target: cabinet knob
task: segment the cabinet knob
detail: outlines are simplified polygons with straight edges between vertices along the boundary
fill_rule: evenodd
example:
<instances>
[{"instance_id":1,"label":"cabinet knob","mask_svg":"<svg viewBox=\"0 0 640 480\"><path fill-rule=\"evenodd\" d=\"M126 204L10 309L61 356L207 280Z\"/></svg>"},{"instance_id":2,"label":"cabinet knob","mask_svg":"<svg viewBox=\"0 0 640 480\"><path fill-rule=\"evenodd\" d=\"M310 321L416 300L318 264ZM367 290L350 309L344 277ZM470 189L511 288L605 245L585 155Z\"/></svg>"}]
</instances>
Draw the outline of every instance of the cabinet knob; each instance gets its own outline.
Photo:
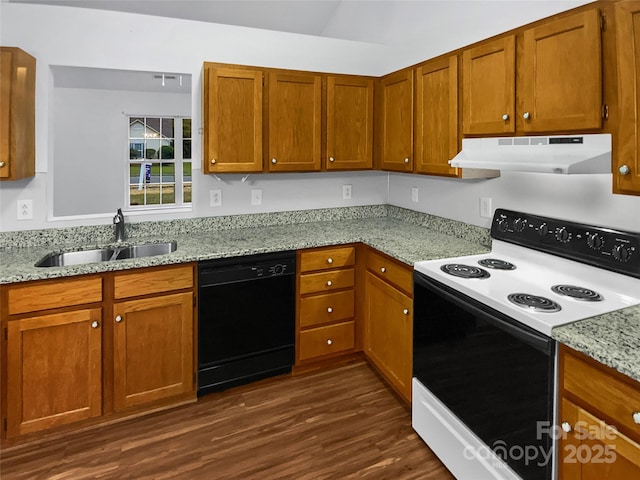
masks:
<instances>
[{"instance_id":1,"label":"cabinet knob","mask_svg":"<svg viewBox=\"0 0 640 480\"><path fill-rule=\"evenodd\" d=\"M277 163L277 159L276 158L272 158L271 161L272 164L276 164Z\"/></svg>"},{"instance_id":2,"label":"cabinet knob","mask_svg":"<svg viewBox=\"0 0 640 480\"><path fill-rule=\"evenodd\" d=\"M623 165L619 167L619 173L622 175L627 175L630 173L630 169L627 165Z\"/></svg>"},{"instance_id":3,"label":"cabinet knob","mask_svg":"<svg viewBox=\"0 0 640 480\"><path fill-rule=\"evenodd\" d=\"M333 312L333 308L332 307L328 307L327 310L328 313L332 313Z\"/></svg>"},{"instance_id":4,"label":"cabinet knob","mask_svg":"<svg viewBox=\"0 0 640 480\"><path fill-rule=\"evenodd\" d=\"M216 159L211 159L210 163L212 164L216 164Z\"/></svg>"},{"instance_id":5,"label":"cabinet knob","mask_svg":"<svg viewBox=\"0 0 640 480\"><path fill-rule=\"evenodd\" d=\"M530 119L531 116L529 112L526 112L523 114L523 118L526 120Z\"/></svg>"},{"instance_id":6,"label":"cabinet knob","mask_svg":"<svg viewBox=\"0 0 640 480\"><path fill-rule=\"evenodd\" d=\"M0 168L4 167L6 164L4 161L0 161Z\"/></svg>"},{"instance_id":7,"label":"cabinet knob","mask_svg":"<svg viewBox=\"0 0 640 480\"><path fill-rule=\"evenodd\" d=\"M333 343L334 342L330 339L327 340L327 345L332 345Z\"/></svg>"},{"instance_id":8,"label":"cabinet knob","mask_svg":"<svg viewBox=\"0 0 640 480\"><path fill-rule=\"evenodd\" d=\"M333 262L333 260L330 256L327 260L327 261L328 264L332 264Z\"/></svg>"},{"instance_id":9,"label":"cabinet knob","mask_svg":"<svg viewBox=\"0 0 640 480\"><path fill-rule=\"evenodd\" d=\"M404 315L408 315L409 313L409 309L405 308L403 311L403 313Z\"/></svg>"},{"instance_id":10,"label":"cabinet knob","mask_svg":"<svg viewBox=\"0 0 640 480\"><path fill-rule=\"evenodd\" d=\"M407 157L405 158L404 159L404 163L407 164L409 163L409 158Z\"/></svg>"},{"instance_id":11,"label":"cabinet knob","mask_svg":"<svg viewBox=\"0 0 640 480\"><path fill-rule=\"evenodd\" d=\"M640 411L636 411L632 413L632 417L635 424L640 424Z\"/></svg>"},{"instance_id":12,"label":"cabinet knob","mask_svg":"<svg viewBox=\"0 0 640 480\"><path fill-rule=\"evenodd\" d=\"M502 115L502 118L504 121L509 120L509 116L510 117L508 113L506 113Z\"/></svg>"},{"instance_id":13,"label":"cabinet knob","mask_svg":"<svg viewBox=\"0 0 640 480\"><path fill-rule=\"evenodd\" d=\"M330 287L331 286L333 285L332 281L330 280L326 282L326 285Z\"/></svg>"},{"instance_id":14,"label":"cabinet knob","mask_svg":"<svg viewBox=\"0 0 640 480\"><path fill-rule=\"evenodd\" d=\"M381 267L381 269L380 269L382 273L385 273L386 271L386 267Z\"/></svg>"},{"instance_id":15,"label":"cabinet knob","mask_svg":"<svg viewBox=\"0 0 640 480\"><path fill-rule=\"evenodd\" d=\"M98 328L99 324L99 322L97 321L93 321L91 325L92 328L94 329Z\"/></svg>"},{"instance_id":16,"label":"cabinet knob","mask_svg":"<svg viewBox=\"0 0 640 480\"><path fill-rule=\"evenodd\" d=\"M115 322L118 323L122 322L123 319L121 315L117 315L115 318Z\"/></svg>"},{"instance_id":17,"label":"cabinet knob","mask_svg":"<svg viewBox=\"0 0 640 480\"><path fill-rule=\"evenodd\" d=\"M332 162L336 161L335 160L334 157L329 157L329 161Z\"/></svg>"},{"instance_id":18,"label":"cabinet knob","mask_svg":"<svg viewBox=\"0 0 640 480\"><path fill-rule=\"evenodd\" d=\"M572 431L572 427L570 423L568 422L562 422L561 425L562 430L567 433L569 433Z\"/></svg>"}]
</instances>

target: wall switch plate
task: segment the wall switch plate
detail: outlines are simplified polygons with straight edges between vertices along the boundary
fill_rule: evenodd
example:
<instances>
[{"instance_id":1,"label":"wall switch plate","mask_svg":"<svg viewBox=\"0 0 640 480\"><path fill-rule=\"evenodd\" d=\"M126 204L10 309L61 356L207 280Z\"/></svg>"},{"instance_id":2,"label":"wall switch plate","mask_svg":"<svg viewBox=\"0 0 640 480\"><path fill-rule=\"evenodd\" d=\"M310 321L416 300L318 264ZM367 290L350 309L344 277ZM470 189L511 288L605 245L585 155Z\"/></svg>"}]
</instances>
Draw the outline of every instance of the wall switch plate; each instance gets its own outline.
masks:
<instances>
[{"instance_id":1,"label":"wall switch plate","mask_svg":"<svg viewBox=\"0 0 640 480\"><path fill-rule=\"evenodd\" d=\"M417 203L419 202L419 191L418 187L412 187L411 192L411 198L412 202Z\"/></svg>"},{"instance_id":2,"label":"wall switch plate","mask_svg":"<svg viewBox=\"0 0 640 480\"><path fill-rule=\"evenodd\" d=\"M487 218L491 218L492 216L492 198L490 197L480 197L479 207L480 209L480 217Z\"/></svg>"},{"instance_id":3,"label":"wall switch plate","mask_svg":"<svg viewBox=\"0 0 640 480\"><path fill-rule=\"evenodd\" d=\"M261 205L262 203L262 189L252 189L251 192L251 204L254 205Z\"/></svg>"},{"instance_id":4,"label":"wall switch plate","mask_svg":"<svg viewBox=\"0 0 640 480\"><path fill-rule=\"evenodd\" d=\"M343 200L348 200L352 198L352 185L350 184L345 184L347 185L343 185L342 190L343 191L342 196Z\"/></svg>"},{"instance_id":5,"label":"wall switch plate","mask_svg":"<svg viewBox=\"0 0 640 480\"><path fill-rule=\"evenodd\" d=\"M17 200L17 220L26 220L33 219L33 200L30 199L26 200Z\"/></svg>"},{"instance_id":6,"label":"wall switch plate","mask_svg":"<svg viewBox=\"0 0 640 480\"><path fill-rule=\"evenodd\" d=\"M222 206L222 191L219 189L213 189L215 190L210 190L210 203L211 207Z\"/></svg>"}]
</instances>

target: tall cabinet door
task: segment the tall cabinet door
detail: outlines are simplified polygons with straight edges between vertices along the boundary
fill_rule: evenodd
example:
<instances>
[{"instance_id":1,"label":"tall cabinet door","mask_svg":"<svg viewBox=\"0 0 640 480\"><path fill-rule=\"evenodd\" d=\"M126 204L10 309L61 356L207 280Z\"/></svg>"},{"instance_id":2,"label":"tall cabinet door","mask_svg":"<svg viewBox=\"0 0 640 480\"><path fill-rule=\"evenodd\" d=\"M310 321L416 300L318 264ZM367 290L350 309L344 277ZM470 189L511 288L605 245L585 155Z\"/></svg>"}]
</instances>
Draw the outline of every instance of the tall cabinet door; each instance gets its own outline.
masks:
<instances>
[{"instance_id":1,"label":"tall cabinet door","mask_svg":"<svg viewBox=\"0 0 640 480\"><path fill-rule=\"evenodd\" d=\"M114 305L114 402L116 410L138 405L189 392L193 384L193 300L192 293L178 293L142 299L121 302Z\"/></svg>"},{"instance_id":2,"label":"tall cabinet door","mask_svg":"<svg viewBox=\"0 0 640 480\"><path fill-rule=\"evenodd\" d=\"M263 167L262 126L263 73L259 71L223 68L212 66L205 66L204 112L205 130L205 150L203 164L204 173L244 172L261 172Z\"/></svg>"},{"instance_id":3,"label":"tall cabinet door","mask_svg":"<svg viewBox=\"0 0 640 480\"><path fill-rule=\"evenodd\" d=\"M372 168L373 162L372 150L373 140L373 99L374 93L373 80L365 78L336 76L328 76L327 81L327 159L326 166L327 170L352 169L363 169Z\"/></svg>"},{"instance_id":4,"label":"tall cabinet door","mask_svg":"<svg viewBox=\"0 0 640 480\"><path fill-rule=\"evenodd\" d=\"M620 120L618 128L617 149L613 171L614 181L614 193L620 193L640 195L640 130L640 65L640 1L624 1L615 4L615 8L617 35L617 47L618 89Z\"/></svg>"},{"instance_id":5,"label":"tall cabinet door","mask_svg":"<svg viewBox=\"0 0 640 480\"><path fill-rule=\"evenodd\" d=\"M321 166L321 108L322 104L321 89L322 80L320 75L308 74L292 74L276 72L270 72L269 77L269 154L267 159L270 171L319 171Z\"/></svg>"},{"instance_id":6,"label":"tall cabinet door","mask_svg":"<svg viewBox=\"0 0 640 480\"><path fill-rule=\"evenodd\" d=\"M448 163L458 152L458 74L457 55L428 63L416 69L416 126L414 132L416 153L415 158L415 172L441 175L456 176L457 169L450 167Z\"/></svg>"},{"instance_id":7,"label":"tall cabinet door","mask_svg":"<svg viewBox=\"0 0 640 480\"><path fill-rule=\"evenodd\" d=\"M99 308L26 318L7 322L7 436L12 437L102 415L102 312Z\"/></svg>"},{"instance_id":8,"label":"tall cabinet door","mask_svg":"<svg viewBox=\"0 0 640 480\"><path fill-rule=\"evenodd\" d=\"M524 35L522 84L519 88L518 110L522 121L522 131L533 132L598 129L602 126L601 112L602 104L602 72L600 15L597 8L524 31Z\"/></svg>"},{"instance_id":9,"label":"tall cabinet door","mask_svg":"<svg viewBox=\"0 0 640 480\"><path fill-rule=\"evenodd\" d=\"M463 51L463 131L466 135L511 133L515 132L515 36L508 36Z\"/></svg>"},{"instance_id":10,"label":"tall cabinet door","mask_svg":"<svg viewBox=\"0 0 640 480\"><path fill-rule=\"evenodd\" d=\"M389 170L405 172L411 172L413 168L412 156L413 152L413 70L404 70L382 78L380 82L380 94L379 105L381 118L379 123L381 148L381 156L380 167L385 170Z\"/></svg>"}]
</instances>

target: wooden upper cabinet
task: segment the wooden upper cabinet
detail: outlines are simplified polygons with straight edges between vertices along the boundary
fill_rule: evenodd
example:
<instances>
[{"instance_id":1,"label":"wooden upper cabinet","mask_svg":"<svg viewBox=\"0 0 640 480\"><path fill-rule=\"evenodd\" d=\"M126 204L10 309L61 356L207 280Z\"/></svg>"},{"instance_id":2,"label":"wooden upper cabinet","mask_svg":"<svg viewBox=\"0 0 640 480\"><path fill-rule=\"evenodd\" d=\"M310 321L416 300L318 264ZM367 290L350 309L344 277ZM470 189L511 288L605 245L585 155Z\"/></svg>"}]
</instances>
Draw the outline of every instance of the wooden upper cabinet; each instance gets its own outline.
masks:
<instances>
[{"instance_id":1,"label":"wooden upper cabinet","mask_svg":"<svg viewBox=\"0 0 640 480\"><path fill-rule=\"evenodd\" d=\"M15 47L0 47L0 180L14 180L35 176L35 77L36 61L34 57Z\"/></svg>"},{"instance_id":2,"label":"wooden upper cabinet","mask_svg":"<svg viewBox=\"0 0 640 480\"><path fill-rule=\"evenodd\" d=\"M450 167L448 163L458 152L459 137L458 132L458 62L457 55L430 62L417 68L416 73L416 113L414 134L415 148L415 172L453 176L457 175L457 169Z\"/></svg>"},{"instance_id":3,"label":"wooden upper cabinet","mask_svg":"<svg viewBox=\"0 0 640 480\"><path fill-rule=\"evenodd\" d=\"M205 64L204 109L204 150L203 169L204 173L245 172L261 172L263 167L262 128L263 75L262 71L225 68Z\"/></svg>"},{"instance_id":4,"label":"wooden upper cabinet","mask_svg":"<svg viewBox=\"0 0 640 480\"><path fill-rule=\"evenodd\" d=\"M338 76L328 76L327 81L327 157L326 170L364 169L373 167L373 107L374 89L373 80L369 78Z\"/></svg>"},{"instance_id":5,"label":"wooden upper cabinet","mask_svg":"<svg viewBox=\"0 0 640 480\"><path fill-rule=\"evenodd\" d=\"M269 98L268 125L269 129L268 158L268 165L269 171L319 171L321 167L321 148L322 76L314 74L293 74L278 72L268 72Z\"/></svg>"},{"instance_id":6,"label":"wooden upper cabinet","mask_svg":"<svg viewBox=\"0 0 640 480\"><path fill-rule=\"evenodd\" d=\"M470 135L510 133L515 133L515 68L516 64L515 55L515 36L511 35L463 51L463 134Z\"/></svg>"},{"instance_id":7,"label":"wooden upper cabinet","mask_svg":"<svg viewBox=\"0 0 640 480\"><path fill-rule=\"evenodd\" d=\"M379 98L378 103L380 111L379 117L380 155L380 167L385 170L389 170L405 172L411 172L413 168L412 156L413 152L413 91L414 87L413 70L409 69L397 72L384 77L380 81Z\"/></svg>"},{"instance_id":8,"label":"wooden upper cabinet","mask_svg":"<svg viewBox=\"0 0 640 480\"><path fill-rule=\"evenodd\" d=\"M613 192L640 195L640 118L640 1L624 1L615 4L615 16L617 35L618 100L620 119L618 129L617 144L614 151L614 168L613 173L614 181Z\"/></svg>"},{"instance_id":9,"label":"wooden upper cabinet","mask_svg":"<svg viewBox=\"0 0 640 480\"><path fill-rule=\"evenodd\" d=\"M596 8L529 29L524 32L522 62L522 74L518 89L518 110L523 132L533 132L578 131L583 130L600 129L602 125L602 65L600 13Z\"/></svg>"}]
</instances>

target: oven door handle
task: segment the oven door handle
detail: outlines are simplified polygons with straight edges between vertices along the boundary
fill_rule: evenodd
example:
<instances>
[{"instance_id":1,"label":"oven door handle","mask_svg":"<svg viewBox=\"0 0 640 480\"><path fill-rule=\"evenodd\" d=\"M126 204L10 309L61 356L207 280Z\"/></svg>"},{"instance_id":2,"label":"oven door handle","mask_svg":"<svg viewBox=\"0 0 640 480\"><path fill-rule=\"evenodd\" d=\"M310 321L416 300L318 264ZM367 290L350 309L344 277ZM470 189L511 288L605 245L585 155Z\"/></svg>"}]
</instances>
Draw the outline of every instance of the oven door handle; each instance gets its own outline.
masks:
<instances>
[{"instance_id":1,"label":"oven door handle","mask_svg":"<svg viewBox=\"0 0 640 480\"><path fill-rule=\"evenodd\" d=\"M481 303L474 299L469 297L418 272L414 271L414 281L420 285L436 293L447 300L472 314L480 317L487 322L515 337L539 351L548 355L552 355L554 351L554 340L543 334L523 325L498 311ZM414 296L417 295L414 288Z\"/></svg>"}]
</instances>

